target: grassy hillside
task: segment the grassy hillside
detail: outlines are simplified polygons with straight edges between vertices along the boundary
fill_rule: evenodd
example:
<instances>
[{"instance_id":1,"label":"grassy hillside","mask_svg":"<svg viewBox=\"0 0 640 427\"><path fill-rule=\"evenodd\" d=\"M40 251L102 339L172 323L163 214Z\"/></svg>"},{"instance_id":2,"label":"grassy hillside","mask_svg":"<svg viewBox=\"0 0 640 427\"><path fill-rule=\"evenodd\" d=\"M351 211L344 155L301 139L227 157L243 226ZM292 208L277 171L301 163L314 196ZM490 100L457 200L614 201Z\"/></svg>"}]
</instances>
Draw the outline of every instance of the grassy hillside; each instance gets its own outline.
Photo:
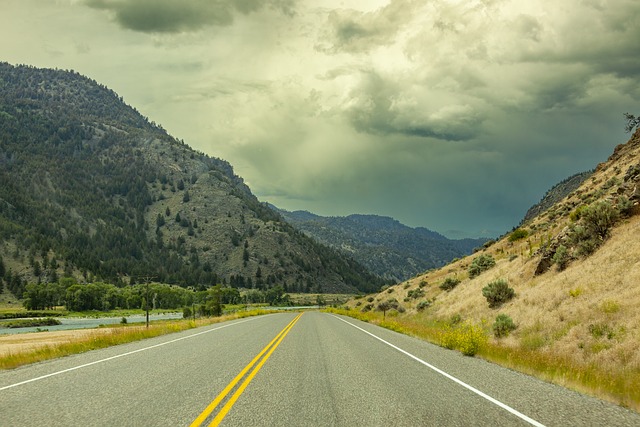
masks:
<instances>
[{"instance_id":1,"label":"grassy hillside","mask_svg":"<svg viewBox=\"0 0 640 427\"><path fill-rule=\"evenodd\" d=\"M592 176L562 201L483 251L365 298L350 301L349 306L358 312L378 309L383 301L396 300L402 313L390 312L397 323L409 325L430 325L434 328L428 336L444 345L462 349L463 344L449 341L451 331L472 327L483 332L478 341L477 353L490 359L640 410L640 310L640 270L638 263L640 254L640 129L628 143L617 147L608 161L599 165ZM612 227L589 237L587 210L608 204L618 215L611 218ZM516 292L513 298L492 309L482 290L496 280L503 280ZM516 328L504 336L496 337L494 331L497 315L508 315ZM496 264L473 278L470 274L470 266L481 256L490 256ZM450 283L460 282L450 290L440 289L448 278ZM566 249L564 258L557 255L560 245Z\"/></svg>"}]
</instances>

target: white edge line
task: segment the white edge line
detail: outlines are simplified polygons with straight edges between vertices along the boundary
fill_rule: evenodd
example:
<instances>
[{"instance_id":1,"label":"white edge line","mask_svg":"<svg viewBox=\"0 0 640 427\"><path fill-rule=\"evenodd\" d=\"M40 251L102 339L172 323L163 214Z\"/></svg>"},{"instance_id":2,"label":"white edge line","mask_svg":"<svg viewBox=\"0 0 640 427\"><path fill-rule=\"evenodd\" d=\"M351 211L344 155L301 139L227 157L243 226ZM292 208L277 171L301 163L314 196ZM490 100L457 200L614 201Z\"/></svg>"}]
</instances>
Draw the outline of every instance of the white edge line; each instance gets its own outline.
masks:
<instances>
[{"instance_id":1,"label":"white edge line","mask_svg":"<svg viewBox=\"0 0 640 427\"><path fill-rule=\"evenodd\" d=\"M0 391L2 391L29 383L34 382L65 373L90 366L133 354L152 349L183 340L195 337L204 334L228 327L236 325L256 319L258 317L252 317L240 321L220 326L200 332L161 343L117 355L80 365L27 380L2 387L0 387Z\"/></svg>"},{"instance_id":2,"label":"white edge line","mask_svg":"<svg viewBox=\"0 0 640 427\"><path fill-rule=\"evenodd\" d=\"M509 412L534 426L541 427L545 427L543 424L523 414L509 406L501 402L468 384L434 366L412 354L396 346L368 331L338 316L331 314L334 317L367 334L389 346L411 358L469 390Z\"/></svg>"}]
</instances>

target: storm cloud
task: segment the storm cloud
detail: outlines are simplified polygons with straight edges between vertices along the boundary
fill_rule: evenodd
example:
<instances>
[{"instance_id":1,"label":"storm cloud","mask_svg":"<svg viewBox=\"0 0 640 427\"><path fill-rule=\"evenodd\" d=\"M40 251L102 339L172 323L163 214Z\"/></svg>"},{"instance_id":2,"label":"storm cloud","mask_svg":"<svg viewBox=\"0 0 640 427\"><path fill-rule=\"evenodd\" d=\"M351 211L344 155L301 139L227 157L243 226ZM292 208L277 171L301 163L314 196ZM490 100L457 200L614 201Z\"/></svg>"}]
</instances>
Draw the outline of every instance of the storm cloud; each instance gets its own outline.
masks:
<instances>
[{"instance_id":1,"label":"storm cloud","mask_svg":"<svg viewBox=\"0 0 640 427\"><path fill-rule=\"evenodd\" d=\"M445 0L299 0L235 1L103 0L42 2L34 0L6 0L0 18L0 45L6 61L61 68L72 68L111 87L143 113L198 150L230 161L260 199L289 210L306 209L324 215L371 213L392 216L411 226L423 226L453 236L495 236L512 228L549 187L574 173L590 169L606 159L616 145L625 141L623 112L640 114L640 2L633 0L483 0L468 2Z\"/></svg>"},{"instance_id":2,"label":"storm cloud","mask_svg":"<svg viewBox=\"0 0 640 427\"><path fill-rule=\"evenodd\" d=\"M87 0L86 4L90 7L111 12L118 23L124 28L136 31L155 33L173 33L189 31L196 31L206 26L227 26L232 25L236 14L249 14L265 7L275 8L287 14L292 14L294 5L292 0L183 0L179 1L171 0Z\"/></svg>"}]
</instances>

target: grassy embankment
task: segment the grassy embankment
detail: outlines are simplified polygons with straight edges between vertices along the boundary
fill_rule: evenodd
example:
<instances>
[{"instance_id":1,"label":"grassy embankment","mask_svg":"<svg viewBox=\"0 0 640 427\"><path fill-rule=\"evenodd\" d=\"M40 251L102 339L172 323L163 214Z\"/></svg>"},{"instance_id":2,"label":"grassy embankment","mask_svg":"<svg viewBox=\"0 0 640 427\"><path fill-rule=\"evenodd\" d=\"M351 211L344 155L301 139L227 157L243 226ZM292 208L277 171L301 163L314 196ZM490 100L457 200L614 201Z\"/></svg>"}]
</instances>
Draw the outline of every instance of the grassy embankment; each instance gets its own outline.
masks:
<instances>
[{"instance_id":1,"label":"grassy embankment","mask_svg":"<svg viewBox=\"0 0 640 427\"><path fill-rule=\"evenodd\" d=\"M39 348L7 354L0 356L0 369L10 369L33 363L88 351L145 339L230 320L271 313L270 311L261 309L246 311L239 311L218 317L208 318L200 318L193 320L156 321L151 323L149 328L137 325L117 325L95 329L89 334L82 338L69 340L55 345L47 345Z\"/></svg>"},{"instance_id":2,"label":"grassy embankment","mask_svg":"<svg viewBox=\"0 0 640 427\"><path fill-rule=\"evenodd\" d=\"M459 351L470 356L475 355L500 365L588 394L592 395L635 410L640 412L640 372L623 366L602 365L595 362L578 363L574 360L560 355L542 351L532 351L525 348L503 346L499 341L488 339L491 332L490 325L475 325L468 323L453 325L447 322L430 320L420 315L404 315L393 312L384 318L382 312L369 312L363 313L358 310L336 309L329 308L325 311L351 317L401 333L422 339L443 347Z\"/></svg>"}]
</instances>

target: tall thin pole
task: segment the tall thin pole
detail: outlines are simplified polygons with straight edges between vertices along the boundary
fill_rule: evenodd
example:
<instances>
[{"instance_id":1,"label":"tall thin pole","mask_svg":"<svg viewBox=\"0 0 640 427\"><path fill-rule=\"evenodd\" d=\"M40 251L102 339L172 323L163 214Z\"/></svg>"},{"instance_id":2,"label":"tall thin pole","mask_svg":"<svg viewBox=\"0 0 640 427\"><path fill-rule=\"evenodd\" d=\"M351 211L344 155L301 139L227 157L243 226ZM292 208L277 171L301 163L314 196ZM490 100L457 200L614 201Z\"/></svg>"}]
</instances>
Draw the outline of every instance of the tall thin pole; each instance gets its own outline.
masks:
<instances>
[{"instance_id":1,"label":"tall thin pole","mask_svg":"<svg viewBox=\"0 0 640 427\"><path fill-rule=\"evenodd\" d=\"M140 278L144 280L146 285L146 302L145 306L146 310L146 328L149 328L149 281L155 278L155 276L141 276Z\"/></svg>"}]
</instances>

